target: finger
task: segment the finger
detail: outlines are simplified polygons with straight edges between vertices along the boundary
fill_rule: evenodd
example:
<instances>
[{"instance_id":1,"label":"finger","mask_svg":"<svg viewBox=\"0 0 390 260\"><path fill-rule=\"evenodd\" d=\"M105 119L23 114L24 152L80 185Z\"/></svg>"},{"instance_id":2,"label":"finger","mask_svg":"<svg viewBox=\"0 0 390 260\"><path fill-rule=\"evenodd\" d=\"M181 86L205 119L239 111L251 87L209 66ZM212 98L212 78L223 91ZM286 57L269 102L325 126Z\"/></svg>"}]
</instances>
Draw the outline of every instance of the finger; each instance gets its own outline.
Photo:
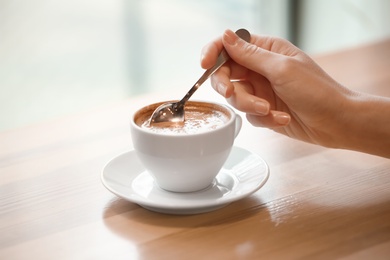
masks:
<instances>
[{"instance_id":1,"label":"finger","mask_svg":"<svg viewBox=\"0 0 390 260\"><path fill-rule=\"evenodd\" d=\"M239 81L244 81L249 79L248 69L238 64L233 61L229 61L224 65L211 76L211 83L214 89L219 93L226 98L230 98L233 93L234 89L232 82Z\"/></svg>"},{"instance_id":2,"label":"finger","mask_svg":"<svg viewBox=\"0 0 390 260\"><path fill-rule=\"evenodd\" d=\"M277 42L276 39L268 37L262 37L256 36L254 40L258 45L266 47L268 49L265 49L254 44L248 43L238 37L235 33L230 30L226 30L222 38L222 42L230 57L239 64L263 75L268 78L277 77L281 68L280 64L284 64L287 59L284 55L272 51L276 49L280 52L284 49L288 50L292 48L292 45L285 42ZM274 45L278 47L273 47Z\"/></svg>"},{"instance_id":3,"label":"finger","mask_svg":"<svg viewBox=\"0 0 390 260\"><path fill-rule=\"evenodd\" d=\"M220 94L224 97L226 98L230 98L234 91L234 87L233 84L230 79L231 70L229 66L225 65L224 65L212 75L210 79L212 87Z\"/></svg>"},{"instance_id":4,"label":"finger","mask_svg":"<svg viewBox=\"0 0 390 260\"><path fill-rule=\"evenodd\" d=\"M222 43L222 38L220 37L213 41L203 47L201 53L201 67L205 69L208 69L215 65L218 56L224 47Z\"/></svg>"},{"instance_id":5,"label":"finger","mask_svg":"<svg viewBox=\"0 0 390 260\"><path fill-rule=\"evenodd\" d=\"M234 89L232 94L227 100L230 104L240 111L251 114L260 115L267 115L270 111L270 105L268 101L259 97L254 95L254 91L252 86L249 82L245 81L239 81L237 82L233 82Z\"/></svg>"},{"instance_id":6,"label":"finger","mask_svg":"<svg viewBox=\"0 0 390 260\"><path fill-rule=\"evenodd\" d=\"M272 110L269 114L265 116L261 116L252 114L247 114L246 116L248 121L253 125L258 127L275 128L286 126L290 123L291 119L290 115L284 112L276 111Z\"/></svg>"}]
</instances>

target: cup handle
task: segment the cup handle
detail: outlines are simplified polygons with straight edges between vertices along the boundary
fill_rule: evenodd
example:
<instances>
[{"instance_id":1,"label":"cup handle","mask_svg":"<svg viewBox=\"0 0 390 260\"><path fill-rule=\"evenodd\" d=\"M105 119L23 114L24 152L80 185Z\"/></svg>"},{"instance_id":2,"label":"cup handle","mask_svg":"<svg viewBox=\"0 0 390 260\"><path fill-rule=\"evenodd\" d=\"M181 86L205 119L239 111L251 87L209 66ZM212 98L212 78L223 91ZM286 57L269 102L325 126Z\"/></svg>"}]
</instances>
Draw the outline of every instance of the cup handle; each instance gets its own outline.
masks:
<instances>
[{"instance_id":1,"label":"cup handle","mask_svg":"<svg viewBox=\"0 0 390 260\"><path fill-rule=\"evenodd\" d=\"M240 131L242 126L242 117L240 115L236 114L235 125L235 135L234 137L236 138Z\"/></svg>"}]
</instances>

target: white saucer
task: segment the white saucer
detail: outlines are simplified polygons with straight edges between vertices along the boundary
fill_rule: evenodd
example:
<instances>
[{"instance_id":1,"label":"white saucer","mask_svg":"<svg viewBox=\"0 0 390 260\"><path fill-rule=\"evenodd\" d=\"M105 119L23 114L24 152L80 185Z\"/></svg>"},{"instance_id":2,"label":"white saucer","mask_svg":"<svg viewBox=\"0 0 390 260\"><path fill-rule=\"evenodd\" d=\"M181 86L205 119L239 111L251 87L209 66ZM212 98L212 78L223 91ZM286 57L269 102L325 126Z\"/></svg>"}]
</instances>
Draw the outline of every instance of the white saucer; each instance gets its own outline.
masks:
<instances>
[{"instance_id":1,"label":"white saucer","mask_svg":"<svg viewBox=\"0 0 390 260\"><path fill-rule=\"evenodd\" d=\"M170 214L195 214L213 211L252 194L263 186L269 177L269 167L261 157L242 148L237 147L233 147L228 159L213 183L207 188L196 192L184 193L169 192L158 187L152 178L139 161L134 151L130 151L113 158L104 168L101 175L101 180L104 186L110 191L118 196L135 203L147 209L158 212Z\"/></svg>"}]
</instances>

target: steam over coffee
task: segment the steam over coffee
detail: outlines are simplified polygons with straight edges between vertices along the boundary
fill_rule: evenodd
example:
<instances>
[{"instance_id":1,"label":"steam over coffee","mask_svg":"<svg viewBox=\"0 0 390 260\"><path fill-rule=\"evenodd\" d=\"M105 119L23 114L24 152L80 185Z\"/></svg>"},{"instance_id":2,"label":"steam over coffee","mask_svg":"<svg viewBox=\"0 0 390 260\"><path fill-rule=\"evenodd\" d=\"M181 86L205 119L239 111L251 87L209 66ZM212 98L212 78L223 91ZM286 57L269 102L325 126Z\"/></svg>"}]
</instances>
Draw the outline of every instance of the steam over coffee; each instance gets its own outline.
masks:
<instances>
[{"instance_id":1,"label":"steam over coffee","mask_svg":"<svg viewBox=\"0 0 390 260\"><path fill-rule=\"evenodd\" d=\"M192 134L216 129L224 125L230 119L229 112L223 107L208 103L189 101L185 107L185 121L180 123L167 122L157 123L149 125L150 116L159 104L155 104L145 108L137 113L135 116L135 122L138 126L156 133L171 134Z\"/></svg>"}]
</instances>

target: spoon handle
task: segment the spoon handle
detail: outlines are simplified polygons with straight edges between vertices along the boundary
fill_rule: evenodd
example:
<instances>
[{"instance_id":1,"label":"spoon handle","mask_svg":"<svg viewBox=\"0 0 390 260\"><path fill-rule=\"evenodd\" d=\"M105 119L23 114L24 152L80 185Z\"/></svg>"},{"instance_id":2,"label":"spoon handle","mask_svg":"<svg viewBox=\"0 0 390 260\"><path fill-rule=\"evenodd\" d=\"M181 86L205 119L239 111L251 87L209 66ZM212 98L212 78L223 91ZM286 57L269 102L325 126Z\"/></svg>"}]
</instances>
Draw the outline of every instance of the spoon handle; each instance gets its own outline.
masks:
<instances>
[{"instance_id":1,"label":"spoon handle","mask_svg":"<svg viewBox=\"0 0 390 260\"><path fill-rule=\"evenodd\" d=\"M229 56L225 49L222 49L222 50L218 57L215 65L211 68L206 70L204 73L193 86L182 99L177 103L176 108L184 106L184 105L193 94L209 77L225 63L231 58ZM250 41L250 34L247 30L243 29L240 29L236 31L236 33L239 37L248 42Z\"/></svg>"},{"instance_id":2,"label":"spoon handle","mask_svg":"<svg viewBox=\"0 0 390 260\"><path fill-rule=\"evenodd\" d=\"M225 49L223 49L219 55L216 63L212 68L206 70L204 73L193 86L187 93L180 102L180 103L184 105L184 103L188 101L188 100L199 87L217 70L227 61L230 59L230 58Z\"/></svg>"}]
</instances>

